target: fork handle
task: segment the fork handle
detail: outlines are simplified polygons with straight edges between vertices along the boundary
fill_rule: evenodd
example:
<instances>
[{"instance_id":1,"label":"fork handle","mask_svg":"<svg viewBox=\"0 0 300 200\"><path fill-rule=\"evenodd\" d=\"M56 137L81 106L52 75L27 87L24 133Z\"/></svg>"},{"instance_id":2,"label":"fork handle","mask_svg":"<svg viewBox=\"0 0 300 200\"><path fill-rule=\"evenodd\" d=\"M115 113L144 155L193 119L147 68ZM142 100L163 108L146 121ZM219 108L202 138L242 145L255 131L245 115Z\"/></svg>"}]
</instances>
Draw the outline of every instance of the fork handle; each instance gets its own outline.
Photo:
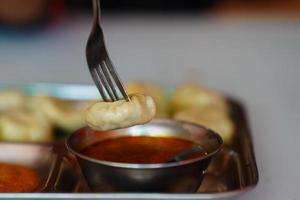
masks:
<instances>
[{"instance_id":1,"label":"fork handle","mask_svg":"<svg viewBox=\"0 0 300 200\"><path fill-rule=\"evenodd\" d=\"M100 0L93 0L93 9L94 19L97 19L95 20L94 21L94 22L99 24L101 15L101 7Z\"/></svg>"}]
</instances>

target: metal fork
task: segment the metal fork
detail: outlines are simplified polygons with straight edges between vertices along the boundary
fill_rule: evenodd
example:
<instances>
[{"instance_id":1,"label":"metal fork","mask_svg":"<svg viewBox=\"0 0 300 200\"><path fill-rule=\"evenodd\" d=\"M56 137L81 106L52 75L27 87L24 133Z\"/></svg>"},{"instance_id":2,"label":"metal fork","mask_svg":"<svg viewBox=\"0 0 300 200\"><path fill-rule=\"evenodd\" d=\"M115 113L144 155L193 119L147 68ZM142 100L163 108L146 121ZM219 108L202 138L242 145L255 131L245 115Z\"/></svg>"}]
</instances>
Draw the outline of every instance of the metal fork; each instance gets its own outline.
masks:
<instances>
[{"instance_id":1,"label":"metal fork","mask_svg":"<svg viewBox=\"0 0 300 200\"><path fill-rule=\"evenodd\" d=\"M130 100L116 71L106 49L104 41L104 35L102 29L100 25L100 12L101 14L100 0L93 0L93 10L94 16L93 23L93 27L87 43L86 50L86 56L89 69L93 79L104 101L110 102L111 101L116 101L121 99Z\"/></svg>"}]
</instances>

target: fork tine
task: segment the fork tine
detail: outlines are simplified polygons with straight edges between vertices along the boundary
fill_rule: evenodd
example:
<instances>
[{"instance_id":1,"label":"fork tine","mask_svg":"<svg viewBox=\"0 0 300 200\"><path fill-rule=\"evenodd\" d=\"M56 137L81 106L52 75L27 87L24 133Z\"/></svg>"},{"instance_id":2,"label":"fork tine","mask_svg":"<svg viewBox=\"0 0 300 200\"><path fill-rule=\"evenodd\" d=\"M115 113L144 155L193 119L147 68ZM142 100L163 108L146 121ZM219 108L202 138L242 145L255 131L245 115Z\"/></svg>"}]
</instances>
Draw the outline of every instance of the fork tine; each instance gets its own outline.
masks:
<instances>
[{"instance_id":1,"label":"fork tine","mask_svg":"<svg viewBox=\"0 0 300 200\"><path fill-rule=\"evenodd\" d=\"M112 78L110 72L109 72L107 64L105 62L101 62L103 63L101 66L105 76L109 85L111 89L111 90L118 101L119 100L121 99L118 96L117 89L116 91L115 85L112 80Z\"/></svg>"},{"instance_id":2,"label":"fork tine","mask_svg":"<svg viewBox=\"0 0 300 200\"><path fill-rule=\"evenodd\" d=\"M108 55L105 45L104 40L104 36L103 31L100 24L100 0L93 0L94 21L92 30L86 46L86 54L88 65L95 83L104 101L116 101L122 99L126 99L127 101L131 101L127 95L119 78Z\"/></svg>"},{"instance_id":3,"label":"fork tine","mask_svg":"<svg viewBox=\"0 0 300 200\"><path fill-rule=\"evenodd\" d=\"M95 68L90 71L93 78L94 82L96 85L99 91L101 96L104 101L109 101L109 97L108 99L103 88L102 83L101 85L101 80L97 73L96 69Z\"/></svg>"},{"instance_id":4,"label":"fork tine","mask_svg":"<svg viewBox=\"0 0 300 200\"><path fill-rule=\"evenodd\" d=\"M127 94L124 88L122 83L121 82L117 73L112 63L112 62L108 56L106 56L105 62L110 73L116 84L124 99L127 99L125 100L130 101L130 99Z\"/></svg>"},{"instance_id":5,"label":"fork tine","mask_svg":"<svg viewBox=\"0 0 300 200\"><path fill-rule=\"evenodd\" d=\"M103 63L100 63L100 68L99 65L97 68L96 66L96 71L98 75L99 76L102 83L106 91L110 97L112 101L116 101L117 99L114 95L110 86L109 85L107 78L104 73L102 69L102 67Z\"/></svg>"}]
</instances>

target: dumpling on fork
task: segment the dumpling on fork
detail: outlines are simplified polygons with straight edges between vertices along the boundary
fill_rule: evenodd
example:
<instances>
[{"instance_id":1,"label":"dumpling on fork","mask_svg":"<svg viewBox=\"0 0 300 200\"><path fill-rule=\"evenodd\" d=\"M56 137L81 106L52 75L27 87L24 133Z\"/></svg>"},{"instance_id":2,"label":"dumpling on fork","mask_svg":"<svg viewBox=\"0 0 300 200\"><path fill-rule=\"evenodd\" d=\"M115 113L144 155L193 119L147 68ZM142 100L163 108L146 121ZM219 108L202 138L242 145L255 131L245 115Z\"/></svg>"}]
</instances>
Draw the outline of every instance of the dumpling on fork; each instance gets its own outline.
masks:
<instances>
[{"instance_id":1,"label":"dumpling on fork","mask_svg":"<svg viewBox=\"0 0 300 200\"><path fill-rule=\"evenodd\" d=\"M105 131L114 129L130 127L130 126L147 123L155 116L156 110L154 101L151 96L147 96L140 94L132 94L134 95L129 95L130 101L122 100L111 102L106 102L102 101L95 104L89 107L86 112L86 121L89 127L93 128L95 130Z\"/></svg>"}]
</instances>

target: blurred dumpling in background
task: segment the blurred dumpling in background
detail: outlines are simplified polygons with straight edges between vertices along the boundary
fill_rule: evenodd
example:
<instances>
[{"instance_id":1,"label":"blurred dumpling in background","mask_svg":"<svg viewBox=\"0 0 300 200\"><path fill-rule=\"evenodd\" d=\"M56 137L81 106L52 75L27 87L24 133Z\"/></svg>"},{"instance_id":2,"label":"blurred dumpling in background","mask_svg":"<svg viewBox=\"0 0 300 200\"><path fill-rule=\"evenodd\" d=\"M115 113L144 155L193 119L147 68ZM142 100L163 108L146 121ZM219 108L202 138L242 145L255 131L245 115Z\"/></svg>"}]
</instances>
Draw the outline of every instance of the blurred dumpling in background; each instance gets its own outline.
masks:
<instances>
[{"instance_id":1,"label":"blurred dumpling in background","mask_svg":"<svg viewBox=\"0 0 300 200\"><path fill-rule=\"evenodd\" d=\"M0 112L9 111L7 110L15 109L19 109L24 108L26 100L26 98L22 93L17 91L8 90L6 91L1 91L0 94Z\"/></svg>"},{"instance_id":2,"label":"blurred dumpling in background","mask_svg":"<svg viewBox=\"0 0 300 200\"><path fill-rule=\"evenodd\" d=\"M51 97L43 96L32 96L34 97L29 97L28 106L29 109L39 113L47 118L52 123L57 127L68 132L74 131L86 125L84 117L84 112L90 105L94 103L94 101L85 101L75 102L56 99Z\"/></svg>"},{"instance_id":3,"label":"blurred dumpling in background","mask_svg":"<svg viewBox=\"0 0 300 200\"><path fill-rule=\"evenodd\" d=\"M86 125L84 117L84 111L92 104L96 101L72 101L62 100L46 96L27 96L20 91L10 90L6 90L4 91L0 91L0 140L5 141L19 141L26 142L24 141L37 142L47 142L52 140L55 135L54 130L57 128L66 133L70 133Z\"/></svg>"},{"instance_id":4,"label":"blurred dumpling in background","mask_svg":"<svg viewBox=\"0 0 300 200\"><path fill-rule=\"evenodd\" d=\"M58 129L64 133L70 133L86 125L85 118L85 110L97 101L94 100L84 101L71 101L45 96L27 96L20 92L14 90L0 91L0 140L7 141L29 141L40 142L49 141L56 136L55 130ZM229 115L229 108L225 97L215 91L206 88L196 84L185 84L178 87L170 98L166 94L164 89L157 84L143 81L136 81L127 83L126 89L129 94L140 93L151 96L156 104L157 110L156 117L172 117L178 120L193 122L207 127L215 131L221 135L225 143L231 143L233 136L235 127Z\"/></svg>"},{"instance_id":5,"label":"blurred dumpling in background","mask_svg":"<svg viewBox=\"0 0 300 200\"><path fill-rule=\"evenodd\" d=\"M27 103L28 97L21 92L12 90L2 91L0 93L0 140L6 141L33 142L48 142L52 140L53 136L52 130L52 126L48 120L44 117L27 109Z\"/></svg>"},{"instance_id":6,"label":"blurred dumpling in background","mask_svg":"<svg viewBox=\"0 0 300 200\"><path fill-rule=\"evenodd\" d=\"M196 84L185 84L178 87L173 94L171 100L172 113L175 113L182 110L198 108L196 109L201 110L202 108L211 107L215 107L221 110L227 111L228 110L226 100L223 96L218 93L214 91Z\"/></svg>"},{"instance_id":7,"label":"blurred dumpling in background","mask_svg":"<svg viewBox=\"0 0 300 200\"><path fill-rule=\"evenodd\" d=\"M15 110L13 111L4 112L0 113L0 139L6 141L30 142L48 142L52 141L53 137L52 131L52 127L48 120L39 114L28 111L22 110Z\"/></svg>"},{"instance_id":8,"label":"blurred dumpling in background","mask_svg":"<svg viewBox=\"0 0 300 200\"><path fill-rule=\"evenodd\" d=\"M228 112L229 108L225 97L214 91L196 84L184 84L176 89L171 99L172 111L173 118L179 120L186 121L202 125L217 132L221 136L224 141L224 143L229 144L232 140L234 132L234 125L230 117Z\"/></svg>"},{"instance_id":9,"label":"blurred dumpling in background","mask_svg":"<svg viewBox=\"0 0 300 200\"><path fill-rule=\"evenodd\" d=\"M156 112L156 116L161 117L168 117L169 115L169 104L168 99L163 88L158 85L154 83L143 81L131 81L133 82L128 82L126 85L126 89L127 93L131 94L138 93L144 94L152 97L153 99L156 104L157 111Z\"/></svg>"},{"instance_id":10,"label":"blurred dumpling in background","mask_svg":"<svg viewBox=\"0 0 300 200\"><path fill-rule=\"evenodd\" d=\"M206 127L213 130L221 136L225 144L229 144L232 140L234 133L234 125L231 119L225 111L216 107L210 106L212 107L208 107L200 109L195 108L193 109L182 110L174 114L174 119L178 120L191 122L194 123L205 126Z\"/></svg>"}]
</instances>

